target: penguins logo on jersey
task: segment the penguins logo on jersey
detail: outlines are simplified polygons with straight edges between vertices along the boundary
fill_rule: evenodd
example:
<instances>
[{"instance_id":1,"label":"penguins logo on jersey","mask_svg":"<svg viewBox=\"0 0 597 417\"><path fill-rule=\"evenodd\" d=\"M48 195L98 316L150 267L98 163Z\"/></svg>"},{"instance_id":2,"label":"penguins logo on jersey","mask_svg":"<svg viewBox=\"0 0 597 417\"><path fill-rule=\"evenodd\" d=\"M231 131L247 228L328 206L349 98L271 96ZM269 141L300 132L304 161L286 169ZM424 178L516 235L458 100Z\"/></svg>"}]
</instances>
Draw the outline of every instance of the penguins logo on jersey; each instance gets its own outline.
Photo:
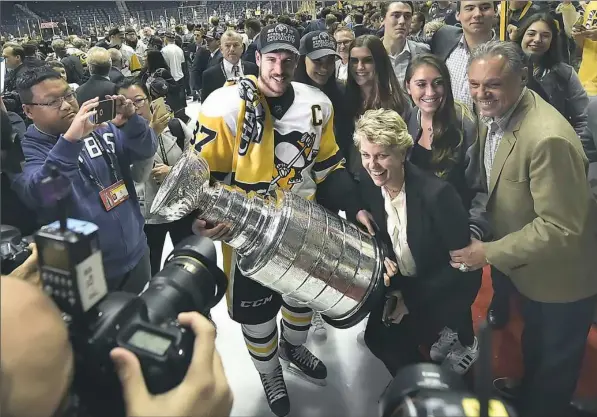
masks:
<instances>
[{"instance_id":1,"label":"penguins logo on jersey","mask_svg":"<svg viewBox=\"0 0 597 417\"><path fill-rule=\"evenodd\" d=\"M297 131L293 131L284 136L275 130L276 143L274 152L275 160L275 168L276 174L270 184L270 189L277 184L280 188L290 189L294 184L301 183L303 179L302 173L304 169L310 165L317 155L317 150L313 149L316 137L315 133L302 133Z\"/></svg>"}]
</instances>

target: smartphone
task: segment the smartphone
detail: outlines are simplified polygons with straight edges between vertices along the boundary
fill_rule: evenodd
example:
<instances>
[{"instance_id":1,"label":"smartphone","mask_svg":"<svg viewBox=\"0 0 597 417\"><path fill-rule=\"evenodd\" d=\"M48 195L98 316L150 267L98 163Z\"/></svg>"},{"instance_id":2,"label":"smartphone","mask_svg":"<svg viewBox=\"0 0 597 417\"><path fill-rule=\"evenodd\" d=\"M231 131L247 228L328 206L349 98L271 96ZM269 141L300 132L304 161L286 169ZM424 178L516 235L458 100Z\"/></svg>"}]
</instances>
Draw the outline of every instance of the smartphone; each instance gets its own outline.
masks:
<instances>
[{"instance_id":1,"label":"smartphone","mask_svg":"<svg viewBox=\"0 0 597 417\"><path fill-rule=\"evenodd\" d=\"M160 118L170 113L170 109L168 105L166 103L164 97L160 97L158 98L152 102L153 111L157 113L157 117Z\"/></svg>"},{"instance_id":2,"label":"smartphone","mask_svg":"<svg viewBox=\"0 0 597 417\"><path fill-rule=\"evenodd\" d=\"M93 123L98 124L110 121L115 118L115 103L113 99L104 100L99 102L96 108L96 113L93 117Z\"/></svg>"}]
</instances>

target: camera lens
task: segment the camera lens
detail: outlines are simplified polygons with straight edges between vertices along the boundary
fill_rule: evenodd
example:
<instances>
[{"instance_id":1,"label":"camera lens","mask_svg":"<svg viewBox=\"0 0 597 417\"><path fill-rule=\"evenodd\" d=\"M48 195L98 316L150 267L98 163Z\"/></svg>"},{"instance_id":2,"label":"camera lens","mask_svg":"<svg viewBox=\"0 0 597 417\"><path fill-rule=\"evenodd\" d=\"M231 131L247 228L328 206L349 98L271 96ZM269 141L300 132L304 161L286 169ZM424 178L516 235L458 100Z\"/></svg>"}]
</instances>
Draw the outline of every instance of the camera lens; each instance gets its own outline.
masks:
<instances>
[{"instance_id":1,"label":"camera lens","mask_svg":"<svg viewBox=\"0 0 597 417\"><path fill-rule=\"evenodd\" d=\"M175 319L180 312L197 311L206 316L209 314L209 310L219 302L225 293L227 286L227 280L225 275L217 266L217 256L213 242L205 237L191 236L176 247L168 259L164 268L152 278L146 291L140 296L147 305L149 322L159 324L169 320Z\"/></svg>"}]
</instances>

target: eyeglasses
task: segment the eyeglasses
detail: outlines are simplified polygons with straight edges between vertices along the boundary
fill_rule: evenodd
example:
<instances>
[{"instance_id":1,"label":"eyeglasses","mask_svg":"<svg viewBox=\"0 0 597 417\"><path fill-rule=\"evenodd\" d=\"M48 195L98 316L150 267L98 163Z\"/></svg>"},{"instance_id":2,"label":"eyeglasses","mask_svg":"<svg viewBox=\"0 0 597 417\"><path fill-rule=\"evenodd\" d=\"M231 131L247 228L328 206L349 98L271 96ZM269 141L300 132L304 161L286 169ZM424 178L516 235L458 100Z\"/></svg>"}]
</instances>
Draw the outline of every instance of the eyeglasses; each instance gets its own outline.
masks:
<instances>
[{"instance_id":1,"label":"eyeglasses","mask_svg":"<svg viewBox=\"0 0 597 417\"><path fill-rule=\"evenodd\" d=\"M138 109L144 106L145 104L148 100L148 98L144 97L142 98L138 98L133 100L133 102L134 106Z\"/></svg>"},{"instance_id":2,"label":"eyeglasses","mask_svg":"<svg viewBox=\"0 0 597 417\"><path fill-rule=\"evenodd\" d=\"M76 97L74 92L71 91L69 92L63 96L51 101L52 102L44 103L26 103L24 104L38 106L51 107L58 110L62 107L63 102L66 101L70 103L76 100Z\"/></svg>"}]
</instances>

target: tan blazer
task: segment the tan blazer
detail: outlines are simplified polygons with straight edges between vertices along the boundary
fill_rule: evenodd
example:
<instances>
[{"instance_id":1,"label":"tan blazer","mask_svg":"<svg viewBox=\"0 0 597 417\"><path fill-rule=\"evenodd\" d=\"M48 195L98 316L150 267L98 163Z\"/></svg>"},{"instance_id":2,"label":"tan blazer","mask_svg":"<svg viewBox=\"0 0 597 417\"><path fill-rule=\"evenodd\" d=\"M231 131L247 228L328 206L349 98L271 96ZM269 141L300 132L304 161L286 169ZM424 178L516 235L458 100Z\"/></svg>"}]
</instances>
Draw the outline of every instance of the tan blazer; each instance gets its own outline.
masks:
<instances>
[{"instance_id":1,"label":"tan blazer","mask_svg":"<svg viewBox=\"0 0 597 417\"><path fill-rule=\"evenodd\" d=\"M495 241L486 243L486 256L489 263L510 277L519 291L532 300L543 302L571 302L597 294L597 207L590 194L586 175L588 163L579 139L570 124L551 106L529 89L514 112L506 133L500 143L492 168L486 207ZM482 179L486 185L484 158L487 127L481 123L480 138L477 145Z\"/></svg>"}]
</instances>

